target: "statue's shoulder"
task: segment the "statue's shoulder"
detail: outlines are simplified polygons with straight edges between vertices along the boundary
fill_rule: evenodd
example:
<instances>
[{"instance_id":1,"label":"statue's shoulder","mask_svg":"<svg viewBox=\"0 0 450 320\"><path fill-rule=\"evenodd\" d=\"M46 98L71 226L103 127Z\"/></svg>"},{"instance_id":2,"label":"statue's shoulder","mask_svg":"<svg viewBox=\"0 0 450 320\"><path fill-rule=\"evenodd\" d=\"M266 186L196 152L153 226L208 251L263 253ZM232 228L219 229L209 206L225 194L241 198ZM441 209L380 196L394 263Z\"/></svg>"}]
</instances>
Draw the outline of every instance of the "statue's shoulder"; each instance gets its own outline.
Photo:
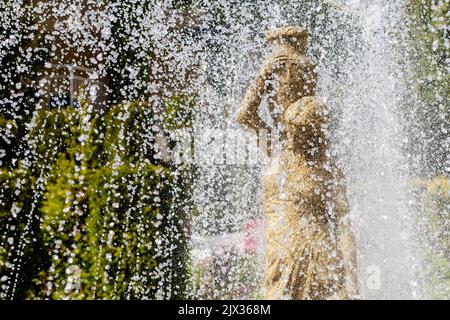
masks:
<instances>
[{"instance_id":1,"label":"statue's shoulder","mask_svg":"<svg viewBox=\"0 0 450 320\"><path fill-rule=\"evenodd\" d=\"M320 118L327 119L329 114L329 111L325 103L321 99L316 96L306 96L300 100L302 103L305 109L316 116L319 116Z\"/></svg>"}]
</instances>

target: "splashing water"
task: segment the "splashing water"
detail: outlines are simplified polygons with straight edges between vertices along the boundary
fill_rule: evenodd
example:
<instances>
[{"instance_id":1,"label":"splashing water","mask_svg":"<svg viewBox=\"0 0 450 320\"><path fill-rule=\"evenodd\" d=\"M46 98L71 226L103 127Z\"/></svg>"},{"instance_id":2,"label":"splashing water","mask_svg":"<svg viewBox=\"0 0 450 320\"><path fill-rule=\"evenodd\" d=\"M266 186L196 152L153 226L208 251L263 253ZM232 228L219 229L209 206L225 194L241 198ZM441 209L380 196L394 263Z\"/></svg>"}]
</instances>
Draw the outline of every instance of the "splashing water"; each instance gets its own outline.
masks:
<instances>
[{"instance_id":1,"label":"splashing water","mask_svg":"<svg viewBox=\"0 0 450 320\"><path fill-rule=\"evenodd\" d=\"M229 23L237 29L227 35L223 49L214 60L211 78L218 82L218 75L223 76L223 87L213 92L218 94L217 101L208 89L205 98L214 111L230 108L235 111L247 83L255 72L254 67L258 64L247 61L262 61L265 53L264 39L248 36L249 26L256 29L261 36L269 27L291 24L308 26L312 34L310 52L318 63L319 73L319 93L336 115L334 141L335 156L346 174L353 227L357 238L360 289L361 298L406 299L419 297L417 268L420 264L420 258L415 243L418 230L414 228L414 214L411 208L412 195L407 183L409 177L408 160L403 153L403 144L406 140L400 110L407 90L402 83L402 53L398 51L398 33L402 31L402 9L400 5L378 1L367 4L357 1L347 4L335 4L330 12L320 5L312 5L307 2L290 3L279 2L254 5L253 10L264 16L260 21L255 19L256 14L252 14L250 21L234 21L232 14ZM225 170L232 178L226 181L227 188L211 177L222 179L223 169L208 166L200 181L219 191L218 198L227 197L236 205L222 210L224 222L235 226L250 213L254 216L262 217L261 182L259 175L265 164L261 158L261 167ZM236 130L232 117L220 113L216 119L215 125ZM206 197L203 185L199 189L203 202L216 207L217 203ZM262 274L263 266L259 265L256 270ZM248 148L257 148L255 141ZM209 219L204 216L199 220L203 222ZM248 277L255 277L252 270ZM253 205L247 203L250 198ZM211 211L205 210L207 216Z\"/></svg>"},{"instance_id":2,"label":"splashing water","mask_svg":"<svg viewBox=\"0 0 450 320\"><path fill-rule=\"evenodd\" d=\"M359 17L363 41L362 46L351 66L351 77L343 94L343 118L339 136L341 140L337 142L338 147L346 150L341 160L348 180L348 192L352 217L357 238L358 250L359 274L362 298L409 299L418 297L417 287L417 256L414 250L413 212L409 206L410 191L407 185L408 175L408 162L401 150L406 137L402 129L402 120L400 110L406 90L401 81L401 68L398 64L402 52L396 52L394 35L401 26L401 9L396 3L386 4L381 1L373 1L370 5L356 2L349 8Z\"/></svg>"},{"instance_id":3,"label":"splashing water","mask_svg":"<svg viewBox=\"0 0 450 320\"><path fill-rule=\"evenodd\" d=\"M260 146L265 144L237 125L235 113L247 88L270 49L263 34L275 26L302 25L311 32L308 54L319 70L318 95L332 111L332 155L344 172L353 228L357 242L359 288L361 299L405 299L428 298L430 280L422 269L427 265L425 254L429 248L441 247L427 233L423 200L412 184L419 167L431 177L432 173L411 149L424 149L409 115L424 104L408 81L414 76L405 1L322 0L190 1L185 9L184 1L102 2L87 7L80 1L56 1L34 7L29 15L18 0L4 10L0 21L11 28L1 29L1 58L4 63L1 86L2 136L2 184L0 224L0 298L121 298L162 299L184 297L207 299L251 299L264 297L264 216L262 208L262 174L270 161ZM15 51L11 48L29 40L12 22L23 16L34 24L43 23L53 31L36 31L34 42L43 47ZM39 67L36 78L24 82L24 74L33 72L19 59ZM14 149L9 141L16 134L26 147ZM263 102L262 117L270 123L267 107ZM426 121L416 120L420 125L428 126ZM16 124L27 118L22 128ZM51 3L60 9L49 10Z\"/></svg>"}]
</instances>

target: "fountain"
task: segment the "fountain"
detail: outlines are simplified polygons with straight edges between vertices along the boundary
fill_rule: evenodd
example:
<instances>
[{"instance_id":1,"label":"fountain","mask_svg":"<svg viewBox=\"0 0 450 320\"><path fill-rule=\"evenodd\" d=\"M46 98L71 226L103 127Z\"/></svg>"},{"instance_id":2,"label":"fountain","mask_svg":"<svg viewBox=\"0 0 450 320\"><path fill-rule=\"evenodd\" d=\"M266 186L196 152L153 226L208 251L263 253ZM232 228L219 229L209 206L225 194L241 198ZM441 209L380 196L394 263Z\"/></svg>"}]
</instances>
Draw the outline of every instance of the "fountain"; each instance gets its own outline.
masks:
<instances>
[{"instance_id":1,"label":"fountain","mask_svg":"<svg viewBox=\"0 0 450 320\"><path fill-rule=\"evenodd\" d=\"M318 66L319 80L319 92L331 109L333 122L332 145L334 157L344 170L347 181L350 212L357 241L360 298L397 299L410 299L427 297L421 287L425 277L419 273L423 264L423 252L419 244L422 238L420 220L414 204L419 202L410 183L415 174L410 165L417 165L417 161L408 156L409 150L407 128L411 126L404 114L405 100L411 109L418 102L409 100L410 88L404 80L410 70L400 46L408 37L402 25L407 19L404 6L399 2L388 4L382 1L366 4L361 1L341 2L326 1L319 5L306 1L291 2L276 1L249 5L243 4L243 13L233 15L233 4L226 5L221 9L230 13L227 22L234 28L232 32L227 28L219 42L221 50L208 53L204 61L215 61L211 70L206 67L212 88L207 91L206 104L215 106L210 111L215 119L212 125L222 125L229 130L238 130L227 120L235 109L246 85L257 71L252 61L257 57L260 61L267 53L261 34L270 27L292 24L301 24L310 28L312 40L309 49ZM228 189L221 189L221 183L211 183L211 188L218 188L229 197L240 204L240 209L233 208L231 215L225 216L234 220L242 207L247 209L237 216L242 217L248 214L247 199L255 199L255 203L261 203L261 193L254 194L246 175L244 181L234 175L234 189L239 190L238 195ZM259 151L251 151L261 141L254 141L243 133L252 154ZM219 175L209 166L204 180L211 182L209 177ZM252 209L256 216L262 216L260 205ZM251 37L253 28L260 31L257 38ZM266 109L261 116L270 123ZM265 167L264 154L259 162ZM237 274L242 269L236 265ZM206 121L200 120L201 125L205 125ZM254 168L257 173L262 168ZM252 185L262 183L257 180ZM257 268L262 273L261 265Z\"/></svg>"},{"instance_id":2,"label":"fountain","mask_svg":"<svg viewBox=\"0 0 450 320\"><path fill-rule=\"evenodd\" d=\"M42 2L16 0L0 4L0 187L0 299L258 299L266 297L264 282L265 251L263 201L263 173L270 164L266 151L277 148L275 135L251 135L236 122L237 108L270 48L263 36L270 29L291 25L303 26L311 33L307 53L318 69L317 93L330 111L330 157L342 170L347 189L349 213L356 241L358 289L360 299L392 299L449 298L448 269L448 150L448 104L447 83L448 54L446 8L437 3L431 7L412 1L275 0L183 1L172 0L116 1L57 0ZM260 118L273 126L267 99L262 99Z\"/></svg>"}]
</instances>

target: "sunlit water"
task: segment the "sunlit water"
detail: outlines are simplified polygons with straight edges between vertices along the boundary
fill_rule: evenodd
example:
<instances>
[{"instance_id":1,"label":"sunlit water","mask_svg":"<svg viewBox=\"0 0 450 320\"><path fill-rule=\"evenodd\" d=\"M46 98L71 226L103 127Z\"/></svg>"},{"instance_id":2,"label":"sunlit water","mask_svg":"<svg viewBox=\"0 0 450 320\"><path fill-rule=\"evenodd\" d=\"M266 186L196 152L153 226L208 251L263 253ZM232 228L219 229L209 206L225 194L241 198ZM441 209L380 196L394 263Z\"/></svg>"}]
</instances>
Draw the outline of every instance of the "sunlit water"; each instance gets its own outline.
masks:
<instances>
[{"instance_id":1,"label":"sunlit water","mask_svg":"<svg viewBox=\"0 0 450 320\"><path fill-rule=\"evenodd\" d=\"M200 120L198 125L208 128L212 126L225 135L236 128L233 117L245 90L269 49L262 36L269 27L291 24L307 26L312 33L309 54L318 65L319 75L319 96L324 99L333 112L333 149L335 157L345 172L354 233L357 237L359 281L361 298L408 299L419 297L417 273L420 257L414 245L416 236L413 222L412 197L407 185L409 176L408 163L402 149L407 137L403 130L405 123L400 112L402 100L408 93L402 83L402 70L408 62L403 59L397 43L402 26L402 7L396 3L387 4L381 0L368 3L358 1L335 3L329 7L302 2L264 2L248 5L249 11L236 12L224 5L223 10L229 13L227 20L232 29L212 41L220 46L220 51L212 53L214 58L205 60L207 73L212 81L205 80L207 86L202 93L213 121ZM266 167L266 156L260 155L259 166L204 166L197 188L198 202L205 206L204 214L196 223L200 233L213 230L218 233L237 232L250 217L263 217L261 206L261 175ZM259 258L253 269L243 270L239 263L224 256L225 264L234 266L228 275L246 273L246 277L262 281L263 257ZM217 286L221 292L239 285L239 280L227 277L226 281L218 279ZM221 222L211 213L220 208ZM209 151L205 156L213 162L217 160ZM248 147L257 149L256 143L249 140ZM216 198L206 196L215 192ZM231 245L225 238L222 243ZM263 247L258 253L263 256ZM211 227L206 221L216 225Z\"/></svg>"},{"instance_id":2,"label":"sunlit water","mask_svg":"<svg viewBox=\"0 0 450 320\"><path fill-rule=\"evenodd\" d=\"M421 287L423 281L418 272L422 266L422 252L418 243L421 235L415 223L415 199L410 189L411 172L410 161L405 151L409 137L405 130L409 125L401 111L409 92L403 81L410 64L403 51L405 36L405 19L401 1L364 0L340 1L266 1L196 1L188 14L168 9L168 1L157 1L149 17L142 17L141 42L153 41L155 49L167 55L168 69L182 78L193 72L183 91L197 95L193 133L194 143L194 159L187 160L196 170L192 172L194 183L191 200L195 208L190 231L190 244L192 281L188 295L194 298L220 299L227 298L263 298L264 253L262 195L262 176L270 160L258 147L256 139L236 124L235 113L245 92L270 48L264 37L266 31L276 26L297 25L307 27L311 34L308 54L317 65L319 76L319 95L332 111L332 154L345 173L350 210L357 246L360 295L361 299L410 299L426 297ZM8 281L8 292L14 292L13 286L18 275ZM12 269L20 270L20 259L12 262ZM164 298L164 286L160 287L156 298ZM269 121L266 109L262 115Z\"/></svg>"}]
</instances>

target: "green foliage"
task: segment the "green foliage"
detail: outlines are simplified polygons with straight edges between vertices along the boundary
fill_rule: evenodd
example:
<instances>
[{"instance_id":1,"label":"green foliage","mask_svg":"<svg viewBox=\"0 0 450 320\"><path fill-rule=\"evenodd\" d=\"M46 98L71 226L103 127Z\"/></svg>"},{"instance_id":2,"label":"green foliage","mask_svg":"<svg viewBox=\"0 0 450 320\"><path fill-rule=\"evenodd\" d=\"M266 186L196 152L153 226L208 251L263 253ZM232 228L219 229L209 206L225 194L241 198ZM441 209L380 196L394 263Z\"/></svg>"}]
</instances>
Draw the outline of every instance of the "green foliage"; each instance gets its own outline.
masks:
<instances>
[{"instance_id":1,"label":"green foliage","mask_svg":"<svg viewBox=\"0 0 450 320\"><path fill-rule=\"evenodd\" d=\"M110 43L107 54L111 63L108 69L108 85L111 91L110 97L113 104L126 100L130 101L139 99L143 100L155 92L149 92L150 82L149 84L150 74L149 66L153 64L151 50L151 39L144 38L147 33L142 31L148 27L147 22L142 20L148 17L150 11L154 4L152 0L137 1L129 0L122 0L109 7L108 16L111 17L111 36ZM140 15L135 13L140 11Z\"/></svg>"},{"instance_id":2,"label":"green foliage","mask_svg":"<svg viewBox=\"0 0 450 320\"><path fill-rule=\"evenodd\" d=\"M423 171L432 172L436 175L444 174L447 154L445 148L448 131L447 125L450 112L450 85L450 74L448 70L450 49L447 44L449 36L448 22L449 12L449 1L417 0L408 0L406 4L406 11L409 17L408 27L410 38L409 60L412 64L411 77L408 82L412 91L415 95L414 99L420 99L420 107L412 110L411 105L407 104L405 113L410 115L411 125L409 129L413 140L424 141L422 148L412 148L411 153L420 152L419 156L423 157L425 164Z\"/></svg>"},{"instance_id":3,"label":"green foliage","mask_svg":"<svg viewBox=\"0 0 450 320\"><path fill-rule=\"evenodd\" d=\"M112 108L104 117L90 121L76 130L65 130L73 134L71 140L66 142L67 150L59 155L58 159L52 169L42 210L42 231L47 250L51 257L51 267L40 274L40 280L36 281L42 288L41 295L55 299L68 298L85 299L90 298L101 299L121 298L154 297L157 287L158 275L156 269L158 262L155 243L162 240L157 237L157 230L161 234L165 233L163 221L168 214L167 203L171 201L170 188L173 181L169 169L151 163L145 159L149 150L144 142L145 120L149 118L143 105L137 104L123 104ZM86 119L86 114L66 110L67 114ZM104 120L105 125L100 124Z\"/></svg>"},{"instance_id":4,"label":"green foliage","mask_svg":"<svg viewBox=\"0 0 450 320\"><path fill-rule=\"evenodd\" d=\"M153 146L155 139L154 134L152 134L152 128L154 121L152 112L148 104L141 102L134 102L130 103L124 103L111 107L110 111L106 114L99 128L104 133L103 146L102 161L114 163L114 158L119 157L127 160L128 163L134 164L141 159L146 159L150 160L154 158L154 153Z\"/></svg>"},{"instance_id":5,"label":"green foliage","mask_svg":"<svg viewBox=\"0 0 450 320\"><path fill-rule=\"evenodd\" d=\"M17 136L17 126L16 122L10 119L7 119L1 116L0 117L0 168L7 164L11 162L12 155L7 153L10 149L12 144Z\"/></svg>"},{"instance_id":6,"label":"green foliage","mask_svg":"<svg viewBox=\"0 0 450 320\"><path fill-rule=\"evenodd\" d=\"M48 252L52 254L52 264L45 276L53 286L49 289L43 282L45 293L55 299L68 298L84 299L88 298L103 299L122 298L154 297L158 278L154 273L158 261L154 258L156 254L155 250L157 217L162 213L161 202L152 194L157 190L163 194L171 186L164 177L162 168L149 165L133 169L126 165L115 169L102 167L96 170L76 171L73 161L62 159L55 168L59 173L55 180L50 182L47 197L42 207L43 217L42 230Z\"/></svg>"},{"instance_id":7,"label":"green foliage","mask_svg":"<svg viewBox=\"0 0 450 320\"><path fill-rule=\"evenodd\" d=\"M193 97L188 95L183 94L179 95L175 95L170 98L166 104L165 108L164 119L165 128L170 131L185 128L189 128L192 126L191 119L192 121L192 116L196 103L195 97Z\"/></svg>"},{"instance_id":8,"label":"green foliage","mask_svg":"<svg viewBox=\"0 0 450 320\"><path fill-rule=\"evenodd\" d=\"M83 101L80 107L55 110L42 109L36 112L27 138L31 162L21 163L17 170L2 169L0 176L2 209L0 213L3 234L0 249L0 271L12 279L19 279L19 289L14 293L15 297L63 299L84 299L183 298L188 280L188 255L186 245L189 179L187 173L177 167L155 161L153 146L154 137L153 116L150 108L142 102L124 103L111 107L107 112L93 109ZM14 272L6 270L6 262L21 254L17 245L21 240L29 263L23 264ZM8 245L11 238L15 248ZM34 231L27 234L26 229Z\"/></svg>"},{"instance_id":9,"label":"green foliage","mask_svg":"<svg viewBox=\"0 0 450 320\"><path fill-rule=\"evenodd\" d=\"M450 89L449 84L450 76L448 72L450 48L448 46L449 30L448 26L449 8L450 4L448 0L443 1L425 0L407 0L405 8L410 21L407 25L409 31L410 49L408 58L412 65L411 78L407 79L411 90L413 103L405 103L405 114L409 116L409 135L413 143L409 151L413 155L412 159L420 158L420 166L416 173L435 177L420 184L420 203L421 221L420 225L424 225L423 234L427 236L424 242L427 246L425 261L429 266L424 275L425 280L430 282L425 284L432 298L443 299L450 299L450 240L448 232L450 226L449 207L449 184L445 166L447 162L448 118L450 114ZM416 141L421 141L422 145L417 145Z\"/></svg>"},{"instance_id":10,"label":"green foliage","mask_svg":"<svg viewBox=\"0 0 450 320\"><path fill-rule=\"evenodd\" d=\"M2 275L5 271L7 258L7 252L6 248L0 247L0 272Z\"/></svg>"},{"instance_id":11,"label":"green foliage","mask_svg":"<svg viewBox=\"0 0 450 320\"><path fill-rule=\"evenodd\" d=\"M421 225L424 225L424 233L426 237L427 248L425 253L426 265L429 266L425 271L424 277L426 281L425 285L432 299L450 299L450 236L448 230L450 230L449 208L450 200L450 183L448 177L440 176L426 181L420 181L418 189L422 199L420 209L422 216L422 220Z\"/></svg>"},{"instance_id":12,"label":"green foliage","mask_svg":"<svg viewBox=\"0 0 450 320\"><path fill-rule=\"evenodd\" d=\"M15 294L19 296L24 294L26 283L29 283L34 275L32 270L45 263L45 256L41 249L41 235L39 231L39 218L36 214L37 204L40 200L39 193L34 192L37 188L37 178L31 174L31 172L26 161L20 161L16 169L12 170L1 169L0 174L0 224L1 228L0 251L6 251L6 254L0 256L2 268L0 268L1 274L7 278L5 282L9 284L7 290L0 291L0 298L13 295L13 289ZM11 265L7 267L12 261L21 268L11 269Z\"/></svg>"},{"instance_id":13,"label":"green foliage","mask_svg":"<svg viewBox=\"0 0 450 320\"><path fill-rule=\"evenodd\" d=\"M411 34L413 42L414 56L420 64L416 64L416 73L419 77L419 81L420 85L426 87L431 85L448 88L445 84L448 79L449 75L445 72L447 64L446 58L448 58L449 48L446 47L445 40L448 35L447 24L448 24L449 4L445 1L440 1L438 4L431 0L424 1L416 0L409 0L407 8L411 21Z\"/></svg>"},{"instance_id":14,"label":"green foliage","mask_svg":"<svg viewBox=\"0 0 450 320\"><path fill-rule=\"evenodd\" d=\"M0 76L0 118L0 122L9 121L9 125L15 128L14 134L9 136L8 141L1 140L0 145L0 166L6 166L12 168L21 154L25 152L25 144L22 140L26 131L26 126L31 118L37 103L40 99L37 94L37 82L42 74L44 63L49 56L50 43L40 31L36 22L37 18L33 11L32 1L24 1L19 5L11 1L2 1L0 5L0 10L2 14L0 18L0 40L2 47L0 58L1 71Z\"/></svg>"},{"instance_id":15,"label":"green foliage","mask_svg":"<svg viewBox=\"0 0 450 320\"><path fill-rule=\"evenodd\" d=\"M38 82L42 78L45 62L64 61L64 53L47 50L61 45L49 35L47 28L38 24L46 21L32 11L37 7L35 1L23 1L19 5L9 1L0 2L0 39L2 43L0 85L0 276L8 281L1 283L0 298L72 298L79 299L102 298L183 298L188 258L185 239L187 228L189 177L185 169L164 163L155 156L155 107L143 102L162 95L150 85L150 80L162 83L163 74L152 74L159 66L147 32L140 32L149 25L144 21L153 5L153 1L126 1L107 5L106 13L111 19L111 34L108 38L108 46L101 52L108 57L105 67L109 100L102 102L102 107L94 111L85 100L80 102L80 107L54 110L36 108L41 102L38 92ZM82 65L83 47L64 47L69 54L73 48L81 55L72 58L73 64ZM178 125L184 125L180 108L173 101L169 109L177 109L178 115L166 117L179 121ZM141 102L119 102L134 100Z\"/></svg>"}]
</instances>

